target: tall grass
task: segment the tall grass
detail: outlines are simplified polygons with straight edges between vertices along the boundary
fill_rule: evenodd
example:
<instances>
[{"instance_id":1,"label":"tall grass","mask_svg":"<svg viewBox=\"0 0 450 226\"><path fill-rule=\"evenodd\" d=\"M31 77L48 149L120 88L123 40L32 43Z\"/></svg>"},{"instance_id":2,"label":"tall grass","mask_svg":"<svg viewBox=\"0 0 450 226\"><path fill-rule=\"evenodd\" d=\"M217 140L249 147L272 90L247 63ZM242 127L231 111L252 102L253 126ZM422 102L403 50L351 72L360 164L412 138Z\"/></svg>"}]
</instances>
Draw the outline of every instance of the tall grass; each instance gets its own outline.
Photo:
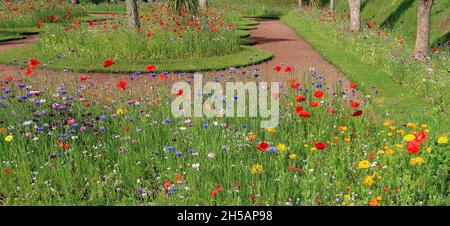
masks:
<instances>
[{"instance_id":1,"label":"tall grass","mask_svg":"<svg viewBox=\"0 0 450 226\"><path fill-rule=\"evenodd\" d=\"M5 28L11 28L34 27L38 25L40 19L44 22L50 22L54 23L56 22L67 23L78 17L84 16L85 14L83 8L74 6L66 1L63 2L55 0L38 0L34 1L21 0L17 1L10 1L12 2L4 1L0 2L0 29ZM56 19L50 19L51 16Z\"/></svg>"},{"instance_id":2,"label":"tall grass","mask_svg":"<svg viewBox=\"0 0 450 226\"><path fill-rule=\"evenodd\" d=\"M234 31L232 25L225 23L223 18L224 14L204 15L197 17L192 15L174 16L168 10L165 5L160 5L159 11L155 13L152 8L145 9L141 6L142 26L142 32L131 31L127 28L124 16L117 16L111 21L98 23L89 25L85 23L72 26L67 30L62 26L40 37L38 45L40 52L52 55L63 54L73 49L77 57L90 58L106 58L127 59L131 61L178 59L182 58L187 59L214 56L221 56L240 52L240 38Z\"/></svg>"}]
</instances>

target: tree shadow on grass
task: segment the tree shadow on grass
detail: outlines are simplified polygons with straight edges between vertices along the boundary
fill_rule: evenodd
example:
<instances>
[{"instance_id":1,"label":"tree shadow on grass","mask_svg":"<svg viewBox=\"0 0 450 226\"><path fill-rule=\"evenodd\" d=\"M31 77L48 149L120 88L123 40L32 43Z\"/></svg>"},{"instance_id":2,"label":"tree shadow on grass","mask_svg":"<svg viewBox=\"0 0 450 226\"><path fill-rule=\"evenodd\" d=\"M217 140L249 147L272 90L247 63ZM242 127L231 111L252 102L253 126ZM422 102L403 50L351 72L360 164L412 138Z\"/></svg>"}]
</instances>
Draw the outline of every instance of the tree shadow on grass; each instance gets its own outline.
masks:
<instances>
[{"instance_id":1,"label":"tree shadow on grass","mask_svg":"<svg viewBox=\"0 0 450 226\"><path fill-rule=\"evenodd\" d=\"M403 0L403 1L395 10L395 11L390 14L380 25L381 28L393 28L400 18L403 13L410 7L411 7L415 0ZM368 0L364 1L367 2L367 1Z\"/></svg>"},{"instance_id":2,"label":"tree shadow on grass","mask_svg":"<svg viewBox=\"0 0 450 226\"><path fill-rule=\"evenodd\" d=\"M450 32L447 32L446 34L440 37L434 41L431 45L431 47L436 47L442 45L448 45L449 42L450 44Z\"/></svg>"}]
</instances>

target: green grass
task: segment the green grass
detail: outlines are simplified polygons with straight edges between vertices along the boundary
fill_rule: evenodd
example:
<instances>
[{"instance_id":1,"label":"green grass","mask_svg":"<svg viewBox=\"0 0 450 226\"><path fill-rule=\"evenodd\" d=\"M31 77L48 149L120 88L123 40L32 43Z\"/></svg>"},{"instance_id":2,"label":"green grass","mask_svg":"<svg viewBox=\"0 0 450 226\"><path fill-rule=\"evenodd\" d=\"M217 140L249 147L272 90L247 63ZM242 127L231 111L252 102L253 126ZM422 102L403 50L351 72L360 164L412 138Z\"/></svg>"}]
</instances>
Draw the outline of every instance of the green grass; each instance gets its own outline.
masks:
<instances>
[{"instance_id":1,"label":"green grass","mask_svg":"<svg viewBox=\"0 0 450 226\"><path fill-rule=\"evenodd\" d=\"M242 50L237 53L221 56L217 56L201 58L173 60L151 61L130 61L126 60L122 61L118 60L117 65L109 68L104 68L103 63L105 59L90 59L67 56L61 59L57 59L56 56L49 56L45 54L39 54L35 45L16 48L3 52L0 56L0 63L6 64L10 64L16 61L21 62L32 57L39 59L43 62L53 62L47 67L55 70L61 70L68 69L72 71L78 72L133 73L135 70L140 71L145 71L146 66L153 63L157 68L157 72L167 71L170 72L187 72L204 71L226 69L232 67L240 67L257 64L271 59L273 55L269 52L254 47L242 46Z\"/></svg>"},{"instance_id":2,"label":"green grass","mask_svg":"<svg viewBox=\"0 0 450 226\"><path fill-rule=\"evenodd\" d=\"M402 35L404 39L412 41L415 39L417 24L417 7L418 1L412 0L383 0L371 1L367 0L363 2L362 12L362 16L364 20L370 23L376 22L386 29L398 34ZM445 42L450 40L448 34L449 34L450 6L450 1L434 1L431 20L431 42L435 46L437 41ZM348 13L348 1L337 1L337 13L342 15L345 9Z\"/></svg>"},{"instance_id":3,"label":"green grass","mask_svg":"<svg viewBox=\"0 0 450 226\"><path fill-rule=\"evenodd\" d=\"M297 205L301 206L322 205L368 205L369 201L380 197L379 205L448 205L448 144L438 144L432 135L422 144L423 148L419 154L412 155L405 150L404 135L417 130L406 127L402 121L384 126L381 120L374 122L365 98L361 99L363 115L359 117L347 117L356 109L350 109L343 95L331 96L326 92L323 100L330 103L314 108L307 103L318 99L305 90L293 89L287 84L281 90L280 111L280 125L272 131L260 128L261 117L225 118L174 118L169 107L175 96L168 94L168 84L148 76L137 76L136 80L128 79L128 90L121 90L102 81L90 80L80 83L79 78L67 76L40 78L39 74L29 77L19 74L5 86L9 91L3 99L0 117L7 119L0 127L0 158L1 166L0 183L1 205L247 205L251 206L272 205ZM237 75L226 71L220 81L247 79L265 82L265 77L255 78L251 72ZM321 81L308 73L302 75L301 86L316 91L311 82ZM312 114L312 118L301 118L293 113L296 105L302 105ZM19 88L19 84L31 85L34 91L43 91L37 98L25 95L30 91ZM261 151L255 147L262 141L268 141L272 147L270 151ZM304 95L307 99L306 103L292 103L295 95ZM313 149L315 141L329 144L324 150ZM143 84L154 84L153 89L135 90ZM424 162L418 165L411 164L411 160L417 157L423 158ZM367 169L358 168L362 160L370 161ZM56 104L69 106L69 110L54 110ZM168 75L172 78L189 81L188 76ZM141 100L140 104L127 104L128 99ZM222 189L216 196L210 195L219 185ZM331 106L337 111L332 116L327 109ZM262 166L262 171L252 170L258 164ZM71 125L63 123L71 119L76 123ZM372 178L373 182L365 184L366 178ZM4 140L9 135L14 136L11 141ZM112 78L113 83L124 78ZM255 140L247 139L254 134ZM432 152L424 151L429 146ZM393 115L387 119L398 119ZM262 76L268 72L262 69ZM395 130L405 131L403 135ZM344 126L347 130L338 130Z\"/></svg>"},{"instance_id":4,"label":"green grass","mask_svg":"<svg viewBox=\"0 0 450 226\"><path fill-rule=\"evenodd\" d=\"M357 57L339 47L343 45L335 42L330 38L329 30L318 27L316 22L310 22L303 17L302 18L293 13L283 17L282 20L292 28L327 59L345 74L347 78L359 84L364 93L372 96L373 107L381 114L388 114L401 115L406 120L417 120L421 122L430 124L439 133L449 133L448 126L450 122L450 118L447 113L443 112L433 104L427 101L423 101L423 97L414 92L414 89L399 84L395 81L387 74L382 72L380 68L363 62ZM376 86L376 90L379 90L379 95L374 95L372 86Z\"/></svg>"},{"instance_id":5,"label":"green grass","mask_svg":"<svg viewBox=\"0 0 450 226\"><path fill-rule=\"evenodd\" d=\"M40 20L47 23L63 23L70 22L72 19L86 15L82 8L73 5L66 1L46 0L37 0L35 1L13 1L10 3L4 1L0 2L0 29L11 28L15 28L36 27L40 22ZM10 10L15 9L17 10Z\"/></svg>"},{"instance_id":6,"label":"green grass","mask_svg":"<svg viewBox=\"0 0 450 226\"><path fill-rule=\"evenodd\" d=\"M24 39L26 37L24 36L19 34L9 33L0 33L0 42L16 40Z\"/></svg>"},{"instance_id":7,"label":"green grass","mask_svg":"<svg viewBox=\"0 0 450 226\"><path fill-rule=\"evenodd\" d=\"M124 3L122 2L121 2L117 4L102 3L98 4L82 4L82 5L84 9L87 13L99 14L108 13L125 13L126 11L126 7Z\"/></svg>"}]
</instances>

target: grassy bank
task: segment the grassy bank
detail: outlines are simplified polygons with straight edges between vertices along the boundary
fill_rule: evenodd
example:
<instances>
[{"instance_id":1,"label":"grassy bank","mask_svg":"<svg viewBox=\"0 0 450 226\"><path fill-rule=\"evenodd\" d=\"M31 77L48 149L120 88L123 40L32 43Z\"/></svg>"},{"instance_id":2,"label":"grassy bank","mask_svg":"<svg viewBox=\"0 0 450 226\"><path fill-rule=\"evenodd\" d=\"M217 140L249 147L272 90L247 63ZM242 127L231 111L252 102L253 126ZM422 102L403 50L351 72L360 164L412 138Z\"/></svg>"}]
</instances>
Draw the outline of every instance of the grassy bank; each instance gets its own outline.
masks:
<instances>
[{"instance_id":1,"label":"grassy bank","mask_svg":"<svg viewBox=\"0 0 450 226\"><path fill-rule=\"evenodd\" d=\"M441 133L446 133L450 132L447 126L450 122L447 111L442 109L440 105L436 105L431 101L424 101L424 90L419 91L407 86L401 85L396 81L387 73L383 72L384 68L380 65L372 65L362 60L363 57L356 55L351 47L358 48L357 44L351 36L345 37L341 34L336 35L334 30L330 29L331 26L338 26L333 24L329 25L328 24L320 25L316 17L304 13L302 17L298 12L289 14L283 17L281 20L291 27L302 37L308 42L328 60L341 70L350 80L358 83L365 94L372 96L373 107L379 112L388 115L392 114L401 115L407 120L417 120L428 123ZM441 97L448 100L449 95L445 88L441 88L439 87L428 87L435 93L440 93ZM373 92L375 86L380 95L374 95ZM384 64L389 64L387 58ZM444 99L444 107L447 106ZM332 38L336 36L340 38Z\"/></svg>"}]
</instances>

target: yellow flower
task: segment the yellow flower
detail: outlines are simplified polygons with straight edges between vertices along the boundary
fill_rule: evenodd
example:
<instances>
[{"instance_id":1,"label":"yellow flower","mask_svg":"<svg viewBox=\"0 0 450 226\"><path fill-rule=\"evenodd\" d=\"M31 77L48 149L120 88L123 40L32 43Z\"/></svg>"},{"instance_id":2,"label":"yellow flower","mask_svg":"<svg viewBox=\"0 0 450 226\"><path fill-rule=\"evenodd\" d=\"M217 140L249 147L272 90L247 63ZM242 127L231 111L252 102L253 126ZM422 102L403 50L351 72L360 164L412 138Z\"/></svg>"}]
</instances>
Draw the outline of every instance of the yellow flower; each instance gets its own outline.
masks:
<instances>
[{"instance_id":1,"label":"yellow flower","mask_svg":"<svg viewBox=\"0 0 450 226\"><path fill-rule=\"evenodd\" d=\"M359 163L359 168L362 169L366 169L370 167L371 165L371 163L369 161L365 160L361 161Z\"/></svg>"},{"instance_id":2,"label":"yellow flower","mask_svg":"<svg viewBox=\"0 0 450 226\"><path fill-rule=\"evenodd\" d=\"M383 200L381 196L377 196L376 199L378 201L382 201Z\"/></svg>"},{"instance_id":3,"label":"yellow flower","mask_svg":"<svg viewBox=\"0 0 450 226\"><path fill-rule=\"evenodd\" d=\"M344 199L348 199L347 200L351 198L351 195L350 194L346 194L345 196L344 194Z\"/></svg>"},{"instance_id":4,"label":"yellow flower","mask_svg":"<svg viewBox=\"0 0 450 226\"><path fill-rule=\"evenodd\" d=\"M354 203L349 203L348 206L354 206Z\"/></svg>"},{"instance_id":5,"label":"yellow flower","mask_svg":"<svg viewBox=\"0 0 450 226\"><path fill-rule=\"evenodd\" d=\"M412 129L416 128L416 124L412 123L407 123L407 127Z\"/></svg>"},{"instance_id":6,"label":"yellow flower","mask_svg":"<svg viewBox=\"0 0 450 226\"><path fill-rule=\"evenodd\" d=\"M422 165L420 164L424 163L424 159L421 157L414 157L416 158L412 158L410 161L410 164L414 166L417 165Z\"/></svg>"},{"instance_id":7,"label":"yellow flower","mask_svg":"<svg viewBox=\"0 0 450 226\"><path fill-rule=\"evenodd\" d=\"M308 146L308 144L304 144L304 147L307 148Z\"/></svg>"},{"instance_id":8,"label":"yellow flower","mask_svg":"<svg viewBox=\"0 0 450 226\"><path fill-rule=\"evenodd\" d=\"M393 134L394 133L390 132L387 134L389 137L393 136Z\"/></svg>"},{"instance_id":9,"label":"yellow flower","mask_svg":"<svg viewBox=\"0 0 450 226\"><path fill-rule=\"evenodd\" d=\"M392 120L386 120L383 124L384 126L388 126L394 123L396 121Z\"/></svg>"},{"instance_id":10,"label":"yellow flower","mask_svg":"<svg viewBox=\"0 0 450 226\"><path fill-rule=\"evenodd\" d=\"M292 153L289 155L290 160L291 159L292 160L296 159L296 154Z\"/></svg>"},{"instance_id":11,"label":"yellow flower","mask_svg":"<svg viewBox=\"0 0 450 226\"><path fill-rule=\"evenodd\" d=\"M267 130L266 128L267 132L272 133L276 133L276 128L267 128Z\"/></svg>"},{"instance_id":12,"label":"yellow flower","mask_svg":"<svg viewBox=\"0 0 450 226\"><path fill-rule=\"evenodd\" d=\"M429 153L433 150L432 149L431 147L427 147L426 149L427 153Z\"/></svg>"},{"instance_id":13,"label":"yellow flower","mask_svg":"<svg viewBox=\"0 0 450 226\"><path fill-rule=\"evenodd\" d=\"M256 164L252 166L251 171L252 174L260 174L263 170L263 166L260 164Z\"/></svg>"},{"instance_id":14,"label":"yellow flower","mask_svg":"<svg viewBox=\"0 0 450 226\"><path fill-rule=\"evenodd\" d=\"M105 101L108 105L109 104L113 102L112 98L108 97L106 99L105 97Z\"/></svg>"},{"instance_id":15,"label":"yellow flower","mask_svg":"<svg viewBox=\"0 0 450 226\"><path fill-rule=\"evenodd\" d=\"M395 130L397 128L395 126L391 126L389 127L391 130Z\"/></svg>"},{"instance_id":16,"label":"yellow flower","mask_svg":"<svg viewBox=\"0 0 450 226\"><path fill-rule=\"evenodd\" d=\"M115 112L119 115L121 115L125 114L125 110L121 109L119 109Z\"/></svg>"},{"instance_id":17,"label":"yellow flower","mask_svg":"<svg viewBox=\"0 0 450 226\"><path fill-rule=\"evenodd\" d=\"M422 124L419 126L423 129L427 129L427 124Z\"/></svg>"},{"instance_id":18,"label":"yellow flower","mask_svg":"<svg viewBox=\"0 0 450 226\"><path fill-rule=\"evenodd\" d=\"M385 153L386 156L390 156L395 154L395 151L392 149L387 149Z\"/></svg>"},{"instance_id":19,"label":"yellow flower","mask_svg":"<svg viewBox=\"0 0 450 226\"><path fill-rule=\"evenodd\" d=\"M396 133L402 135L403 135L404 131L402 130L397 130Z\"/></svg>"},{"instance_id":20,"label":"yellow flower","mask_svg":"<svg viewBox=\"0 0 450 226\"><path fill-rule=\"evenodd\" d=\"M395 145L397 150L399 150L403 149L403 145L401 144L397 144Z\"/></svg>"},{"instance_id":21,"label":"yellow flower","mask_svg":"<svg viewBox=\"0 0 450 226\"><path fill-rule=\"evenodd\" d=\"M369 185L370 186L375 184L374 176L369 176L371 175L367 176L366 176L364 180L364 184L366 185Z\"/></svg>"},{"instance_id":22,"label":"yellow flower","mask_svg":"<svg viewBox=\"0 0 450 226\"><path fill-rule=\"evenodd\" d=\"M316 147L313 147L309 149L311 150L309 151L314 152L318 150Z\"/></svg>"},{"instance_id":23,"label":"yellow flower","mask_svg":"<svg viewBox=\"0 0 450 226\"><path fill-rule=\"evenodd\" d=\"M343 131L343 132L347 131L348 128L345 126L339 126L338 129L338 131Z\"/></svg>"},{"instance_id":24,"label":"yellow flower","mask_svg":"<svg viewBox=\"0 0 450 226\"><path fill-rule=\"evenodd\" d=\"M448 137L446 136L442 136L438 138L438 144L448 144Z\"/></svg>"},{"instance_id":25,"label":"yellow flower","mask_svg":"<svg viewBox=\"0 0 450 226\"><path fill-rule=\"evenodd\" d=\"M378 154L380 155L384 153L384 151L380 150L378 150L377 153Z\"/></svg>"},{"instance_id":26,"label":"yellow flower","mask_svg":"<svg viewBox=\"0 0 450 226\"><path fill-rule=\"evenodd\" d=\"M403 140L408 142L413 140L417 138L412 134L409 134L407 135L403 138Z\"/></svg>"},{"instance_id":27,"label":"yellow flower","mask_svg":"<svg viewBox=\"0 0 450 226\"><path fill-rule=\"evenodd\" d=\"M345 138L345 142L348 143L352 140L349 138Z\"/></svg>"},{"instance_id":28,"label":"yellow flower","mask_svg":"<svg viewBox=\"0 0 450 226\"><path fill-rule=\"evenodd\" d=\"M5 141L10 142L13 140L13 136L11 135L9 135L5 137Z\"/></svg>"},{"instance_id":29,"label":"yellow flower","mask_svg":"<svg viewBox=\"0 0 450 226\"><path fill-rule=\"evenodd\" d=\"M286 145L281 143L276 146L277 150L282 151L286 151L287 149Z\"/></svg>"}]
</instances>

